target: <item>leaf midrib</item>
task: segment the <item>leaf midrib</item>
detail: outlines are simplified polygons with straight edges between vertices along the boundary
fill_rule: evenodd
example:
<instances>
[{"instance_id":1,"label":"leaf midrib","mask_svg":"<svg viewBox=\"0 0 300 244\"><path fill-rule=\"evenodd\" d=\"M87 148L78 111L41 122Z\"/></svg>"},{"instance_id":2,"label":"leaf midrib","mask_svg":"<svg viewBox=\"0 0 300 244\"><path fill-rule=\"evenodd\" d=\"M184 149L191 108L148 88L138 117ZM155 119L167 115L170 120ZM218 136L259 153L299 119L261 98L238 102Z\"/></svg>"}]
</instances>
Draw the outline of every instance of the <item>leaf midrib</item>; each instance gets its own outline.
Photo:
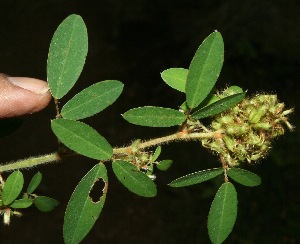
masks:
<instances>
[{"instance_id":1,"label":"leaf midrib","mask_svg":"<svg viewBox=\"0 0 300 244\"><path fill-rule=\"evenodd\" d=\"M56 96L59 95L60 95L62 86L62 73L66 72L65 71L66 64L68 59L67 57L68 57L70 53L71 41L73 38L75 27L76 23L77 25L78 17L75 18L77 19L73 22L70 37L68 41L68 43L65 50L66 50L66 55L64 61L62 65L61 71L58 79L57 82Z\"/></svg>"},{"instance_id":2,"label":"leaf midrib","mask_svg":"<svg viewBox=\"0 0 300 244\"><path fill-rule=\"evenodd\" d=\"M128 172L125 167L123 167L119 164L117 167L119 166L119 170L120 168L125 174L126 172L126 175L133 179L135 184L140 182L139 181L138 179L137 181L137 179L133 177L133 175ZM148 193L150 192L148 188L147 189L146 185L141 184L138 186L142 186L142 187L147 194L148 191ZM132 170L131 168L130 170Z\"/></svg>"},{"instance_id":3,"label":"leaf midrib","mask_svg":"<svg viewBox=\"0 0 300 244\"><path fill-rule=\"evenodd\" d=\"M79 135L75 133L71 130L67 128L69 127L65 127L61 125L60 126L57 122L57 125L66 130L69 132L71 132L71 135L73 135L77 138L82 139L84 140L81 140L92 146L92 148L94 148L106 155L109 156L110 154L105 151L100 148L102 147L100 147L95 144L90 142L91 141L86 140L86 138L84 137L77 136ZM94 133L92 134L97 135L102 142L105 143L105 142L102 137L98 134L96 133Z\"/></svg>"},{"instance_id":4,"label":"leaf midrib","mask_svg":"<svg viewBox=\"0 0 300 244\"><path fill-rule=\"evenodd\" d=\"M79 223L83 215L83 210L87 204L87 203L89 199L88 195L83 202L84 204L82 208L81 207L81 211L79 217L77 219L76 226L74 226L72 233L72 242L71 242L72 244L74 240L76 235ZM101 170L99 167L97 171L96 171L94 176L90 178L93 178L93 181L88 181L90 182L94 182L97 177L95 176L98 176L100 170ZM95 204L96 207L98 204ZM92 188L90 187L89 187L90 189ZM88 178L87 181L89 180ZM100 204L101 202L98 203Z\"/></svg>"},{"instance_id":5,"label":"leaf midrib","mask_svg":"<svg viewBox=\"0 0 300 244\"><path fill-rule=\"evenodd\" d=\"M65 115L75 110L79 110L86 105L86 104L91 103L96 100L100 100L101 98L102 97L108 94L109 93L115 92L113 91L120 89L117 87L115 88L114 88L108 91L103 93L99 96L95 97L85 101L86 102L83 102L77 106L67 110L68 111L64 113ZM110 103L105 103L108 104Z\"/></svg>"},{"instance_id":6,"label":"leaf midrib","mask_svg":"<svg viewBox=\"0 0 300 244\"><path fill-rule=\"evenodd\" d=\"M209 66L206 61L208 60L208 56L209 58L212 52L213 52L211 47L212 47L215 42L216 38L215 36L214 39L210 44L209 47L209 51L208 51L206 56L203 60L203 65L201 65L200 69L201 70L197 72L201 74L200 75L197 80L201 80L202 81L203 74L204 72L203 73L204 67L205 69L208 65ZM195 91L198 91L200 86L202 85L202 82L197 82L196 84ZM193 102L194 101L196 96L198 96L198 92L194 92L192 98Z\"/></svg>"}]
</instances>

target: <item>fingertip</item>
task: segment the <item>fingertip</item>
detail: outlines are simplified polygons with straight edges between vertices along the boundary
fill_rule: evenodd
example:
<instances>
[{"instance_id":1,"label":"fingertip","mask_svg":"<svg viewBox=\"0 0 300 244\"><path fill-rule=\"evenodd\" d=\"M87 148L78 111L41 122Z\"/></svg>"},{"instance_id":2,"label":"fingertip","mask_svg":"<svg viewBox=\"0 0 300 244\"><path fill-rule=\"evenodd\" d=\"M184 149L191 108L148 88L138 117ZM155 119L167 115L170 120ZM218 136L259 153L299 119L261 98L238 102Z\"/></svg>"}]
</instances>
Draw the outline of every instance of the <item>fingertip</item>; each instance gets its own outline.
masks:
<instances>
[{"instance_id":1,"label":"fingertip","mask_svg":"<svg viewBox=\"0 0 300 244\"><path fill-rule=\"evenodd\" d=\"M49 91L49 87L47 82L38 79L26 77L7 77L7 78L10 82L16 86L20 87L24 89L28 90L37 94L44 94L48 92Z\"/></svg>"},{"instance_id":2,"label":"fingertip","mask_svg":"<svg viewBox=\"0 0 300 244\"><path fill-rule=\"evenodd\" d=\"M48 105L51 100L52 96L51 96L47 82L37 79L25 77L9 77L0 73L0 86L1 90L0 97L0 118L14 117L37 112L43 109Z\"/></svg>"}]
</instances>

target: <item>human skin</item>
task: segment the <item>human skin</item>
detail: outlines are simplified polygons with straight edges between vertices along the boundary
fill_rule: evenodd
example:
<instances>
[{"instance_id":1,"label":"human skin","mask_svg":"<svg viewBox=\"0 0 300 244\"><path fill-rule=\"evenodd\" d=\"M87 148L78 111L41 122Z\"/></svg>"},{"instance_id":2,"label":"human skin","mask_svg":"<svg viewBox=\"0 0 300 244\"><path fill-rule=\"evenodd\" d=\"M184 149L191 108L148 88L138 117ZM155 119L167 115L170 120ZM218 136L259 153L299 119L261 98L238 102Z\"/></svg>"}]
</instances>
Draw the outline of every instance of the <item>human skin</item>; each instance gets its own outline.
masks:
<instances>
[{"instance_id":1,"label":"human skin","mask_svg":"<svg viewBox=\"0 0 300 244\"><path fill-rule=\"evenodd\" d=\"M0 73L0 118L16 117L37 112L41 110L47 106L51 100L51 96L47 82L38 79L25 77L11 77L7 75Z\"/></svg>"}]
</instances>

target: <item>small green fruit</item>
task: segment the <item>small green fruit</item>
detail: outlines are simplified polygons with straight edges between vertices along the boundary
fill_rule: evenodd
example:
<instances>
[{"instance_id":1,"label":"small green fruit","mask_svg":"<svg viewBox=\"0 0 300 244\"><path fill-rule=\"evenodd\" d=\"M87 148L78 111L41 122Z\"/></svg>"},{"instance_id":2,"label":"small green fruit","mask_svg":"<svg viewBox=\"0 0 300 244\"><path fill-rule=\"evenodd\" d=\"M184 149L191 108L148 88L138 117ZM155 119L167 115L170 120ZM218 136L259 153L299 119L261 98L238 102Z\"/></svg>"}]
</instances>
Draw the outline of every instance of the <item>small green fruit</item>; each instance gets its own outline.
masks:
<instances>
[{"instance_id":1,"label":"small green fruit","mask_svg":"<svg viewBox=\"0 0 300 244\"><path fill-rule=\"evenodd\" d=\"M258 123L262 117L266 114L267 110L267 106L266 105L262 105L259 109L253 109L250 114L249 117L249 122L253 124L256 123Z\"/></svg>"}]
</instances>

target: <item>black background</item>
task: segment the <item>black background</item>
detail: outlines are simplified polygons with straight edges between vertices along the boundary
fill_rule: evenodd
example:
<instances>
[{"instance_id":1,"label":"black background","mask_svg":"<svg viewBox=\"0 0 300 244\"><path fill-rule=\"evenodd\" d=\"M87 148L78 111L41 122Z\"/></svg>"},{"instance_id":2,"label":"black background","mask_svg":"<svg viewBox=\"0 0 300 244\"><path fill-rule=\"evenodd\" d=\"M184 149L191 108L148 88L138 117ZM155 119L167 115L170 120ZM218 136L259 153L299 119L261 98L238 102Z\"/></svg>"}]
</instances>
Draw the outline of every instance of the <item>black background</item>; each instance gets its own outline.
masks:
<instances>
[{"instance_id":1,"label":"black background","mask_svg":"<svg viewBox=\"0 0 300 244\"><path fill-rule=\"evenodd\" d=\"M121 146L136 138L146 139L171 133L174 129L157 129L134 126L125 122L120 115L129 109L138 106L153 105L177 108L184 99L183 95L169 88L160 78L160 72L171 67L188 67L194 53L205 37L215 30L222 32L225 44L225 61L217 86L221 89L230 84L241 86L251 95L257 92L274 93L289 107L296 107L296 111L290 120L299 128L298 108L299 102L298 88L299 76L299 1L253 1L216 1L143 0L123 1L119 0L79 1L37 1L0 1L0 71L13 76L25 76L46 79L46 62L49 45L54 31L64 18L73 13L81 15L87 26L89 37L89 51L85 67L79 81L66 98L62 99L62 104L83 88L101 80L118 79L125 84L124 92L114 105L94 117L84 120L99 131L112 145ZM171 189L165 185L177 177L196 171L218 166L218 159L205 150L197 143L181 143L163 147L162 159L172 158L175 162L171 169L164 173L157 173L158 196L150 200L133 195L116 181L108 164L110 180L106 204L98 222L82 243L209 243L206 224L210 203L221 182L217 180L182 189ZM247 168L262 176L262 185L253 189L236 185L239 201L238 217L233 232L225 243L298 243L300 226L299 195L299 129L291 133L287 133L273 144L274 148L266 159ZM37 193L57 198L62 204L52 213L41 213L33 208L24 210L21 218L14 217L9 227L2 225L0 229L1 243L63 243L62 234L63 217L67 202L77 183L96 162L83 157L71 157L60 163L42 166L24 172L27 185L33 174L39 170L43 173L43 181ZM55 151L57 146L56 139L50 129L50 121L56 114L52 103L45 111L24 118L22 126L11 135L0 139L1 163Z\"/></svg>"}]
</instances>

